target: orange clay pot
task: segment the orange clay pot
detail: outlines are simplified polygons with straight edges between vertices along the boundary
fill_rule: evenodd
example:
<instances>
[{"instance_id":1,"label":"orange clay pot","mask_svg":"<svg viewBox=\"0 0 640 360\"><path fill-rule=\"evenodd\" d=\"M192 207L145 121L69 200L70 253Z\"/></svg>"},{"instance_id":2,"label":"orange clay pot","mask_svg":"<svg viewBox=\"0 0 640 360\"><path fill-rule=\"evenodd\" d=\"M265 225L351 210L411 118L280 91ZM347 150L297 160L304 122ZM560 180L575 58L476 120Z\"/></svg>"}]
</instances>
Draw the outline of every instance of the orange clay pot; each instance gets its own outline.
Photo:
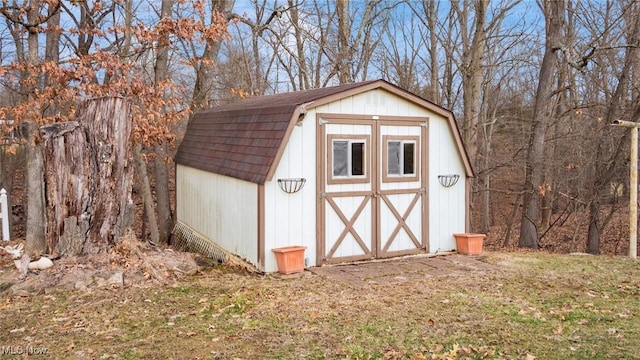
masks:
<instances>
[{"instance_id":1,"label":"orange clay pot","mask_svg":"<svg viewBox=\"0 0 640 360\"><path fill-rule=\"evenodd\" d=\"M482 253L483 241L486 236L485 234L463 233L458 234L454 234L456 241L458 251L460 254L471 255L478 255Z\"/></svg>"},{"instance_id":2,"label":"orange clay pot","mask_svg":"<svg viewBox=\"0 0 640 360\"><path fill-rule=\"evenodd\" d=\"M304 252L307 247L301 246L286 246L288 247L275 248L271 250L275 255L279 272L283 274L290 274L304 271L305 266L304 261Z\"/></svg>"}]
</instances>

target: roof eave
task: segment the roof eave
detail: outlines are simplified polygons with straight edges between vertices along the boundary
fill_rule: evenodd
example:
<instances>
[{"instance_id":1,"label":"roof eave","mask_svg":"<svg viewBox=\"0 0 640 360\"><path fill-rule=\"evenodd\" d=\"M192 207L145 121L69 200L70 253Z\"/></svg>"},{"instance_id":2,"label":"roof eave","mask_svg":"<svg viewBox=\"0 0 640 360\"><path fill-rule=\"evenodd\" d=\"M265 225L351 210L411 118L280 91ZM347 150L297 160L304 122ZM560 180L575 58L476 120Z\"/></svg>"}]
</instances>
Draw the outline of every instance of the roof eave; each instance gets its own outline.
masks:
<instances>
[{"instance_id":1,"label":"roof eave","mask_svg":"<svg viewBox=\"0 0 640 360\"><path fill-rule=\"evenodd\" d=\"M305 103L297 106L293 112L289 122L283 138L279 145L278 150L275 156L267 174L264 181L272 181L277 168L284 153L286 147L289 142L290 137L296 125L301 121L302 121L308 109L312 103Z\"/></svg>"}]
</instances>

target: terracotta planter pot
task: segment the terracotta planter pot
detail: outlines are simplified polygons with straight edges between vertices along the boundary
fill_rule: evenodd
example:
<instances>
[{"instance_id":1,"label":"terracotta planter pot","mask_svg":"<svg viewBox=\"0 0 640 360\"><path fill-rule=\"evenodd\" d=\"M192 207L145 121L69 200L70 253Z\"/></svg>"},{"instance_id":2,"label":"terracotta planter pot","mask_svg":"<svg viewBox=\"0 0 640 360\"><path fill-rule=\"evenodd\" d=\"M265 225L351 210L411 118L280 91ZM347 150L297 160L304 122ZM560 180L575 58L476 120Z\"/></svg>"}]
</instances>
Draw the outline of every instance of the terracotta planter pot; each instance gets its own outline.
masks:
<instances>
[{"instance_id":1,"label":"terracotta planter pot","mask_svg":"<svg viewBox=\"0 0 640 360\"><path fill-rule=\"evenodd\" d=\"M458 251L460 254L471 255L477 255L482 253L483 241L486 236L485 234L462 233L460 234L454 234L456 241Z\"/></svg>"},{"instance_id":2,"label":"terracotta planter pot","mask_svg":"<svg viewBox=\"0 0 640 360\"><path fill-rule=\"evenodd\" d=\"M304 252L306 248L305 246L286 246L288 247L275 248L271 250L275 255L279 272L283 274L290 274L304 271L305 266L304 261Z\"/></svg>"}]
</instances>

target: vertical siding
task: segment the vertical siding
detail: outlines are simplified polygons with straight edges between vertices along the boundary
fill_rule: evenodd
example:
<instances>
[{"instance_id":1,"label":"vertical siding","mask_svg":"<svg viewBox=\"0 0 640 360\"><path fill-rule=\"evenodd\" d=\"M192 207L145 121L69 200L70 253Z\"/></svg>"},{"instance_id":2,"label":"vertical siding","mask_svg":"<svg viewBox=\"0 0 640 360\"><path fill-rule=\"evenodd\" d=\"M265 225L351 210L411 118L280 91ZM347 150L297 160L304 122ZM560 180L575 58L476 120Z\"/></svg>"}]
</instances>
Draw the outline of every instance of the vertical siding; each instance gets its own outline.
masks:
<instances>
[{"instance_id":1,"label":"vertical siding","mask_svg":"<svg viewBox=\"0 0 640 360\"><path fill-rule=\"evenodd\" d=\"M292 132L272 181L265 182L265 272L277 271L277 266L274 254L271 249L284 246L297 245L306 246L305 258L309 259L309 266L315 265L316 251L316 205L315 201L316 179L316 166L315 111L309 111L300 126L295 126ZM306 183L302 190L293 194L287 194L280 189L277 180L283 178L306 178Z\"/></svg>"},{"instance_id":2,"label":"vertical siding","mask_svg":"<svg viewBox=\"0 0 640 360\"><path fill-rule=\"evenodd\" d=\"M430 252L450 251L456 248L455 241L453 234L465 231L465 184L466 180L464 168L446 119L440 117L432 116L429 123L429 195ZM459 174L460 178L457 184L449 188L441 186L437 177L444 174Z\"/></svg>"},{"instance_id":3,"label":"vertical siding","mask_svg":"<svg viewBox=\"0 0 640 360\"><path fill-rule=\"evenodd\" d=\"M360 206L364 203L362 211L353 224L353 228L364 244L364 250L351 232L347 233L331 257L335 258L357 256L362 256L374 251L372 242L374 234L373 209L373 182L376 178L370 174L375 166L373 162L375 149L373 147L373 130L371 122L365 125L355 124L337 124L332 123L324 125L326 134L341 135L368 136L366 155L366 172L369 176L369 181L365 183L350 183L328 184L326 179L318 179L324 182L326 193L337 193L354 192L365 193L369 195L333 196L332 199L341 213L350 221ZM338 215L337 210L332 207L328 200L324 204L326 230L324 239L319 240L325 242L325 255L329 255L330 251L335 245L345 227L345 223ZM326 173L330 174L332 169L328 168L326 161L327 154L323 154L323 159ZM342 106L353 106L353 101L341 101ZM326 143L326 151L332 151L332 144Z\"/></svg>"},{"instance_id":4,"label":"vertical siding","mask_svg":"<svg viewBox=\"0 0 640 360\"><path fill-rule=\"evenodd\" d=\"M258 265L257 243L258 239L257 198L257 185L252 183L195 169L177 164L176 175L177 202L176 206L178 220L184 223L228 251L238 255L254 265Z\"/></svg>"},{"instance_id":5,"label":"vertical siding","mask_svg":"<svg viewBox=\"0 0 640 360\"><path fill-rule=\"evenodd\" d=\"M465 231L465 183L464 168L446 119L435 115L426 109L398 97L381 89L378 89L320 106L309 111L301 125L294 128L272 180L265 183L265 271L270 272L278 269L271 249L291 245L306 246L305 256L311 266L316 265L316 181L323 180L316 178L316 113L326 113L389 116L429 117L428 159L422 159L423 165L428 165L429 232L430 252L447 251L455 248L455 241L452 234ZM257 245L258 237L258 192L255 184L177 165L177 218L232 253L236 253L254 265L258 263ZM300 192L288 195L279 188L277 178L301 178L308 180ZM444 188L438 182L437 175L455 173L461 175L459 182L453 188ZM413 212L407 221L412 228L419 228L419 220ZM393 199L404 206L411 200L409 196L397 196ZM410 129L385 130L387 134L405 134ZM372 232L360 228L364 223L357 223L358 232L370 237ZM347 254L356 250L347 248L338 250ZM338 233L341 229L327 229L328 234ZM392 183L383 186L390 188L401 185ZM349 185L354 190L358 190L358 185ZM354 133L360 133L361 129L353 128ZM401 239L400 244L407 243L408 239ZM351 205L356 208L360 203ZM362 239L368 242L372 239ZM362 215L370 218L369 214Z\"/></svg>"},{"instance_id":6,"label":"vertical siding","mask_svg":"<svg viewBox=\"0 0 640 360\"><path fill-rule=\"evenodd\" d=\"M429 117L428 161L429 236L429 252L433 253L455 249L455 240L452 234L465 231L465 186L466 180L464 167L446 118L437 115L422 107L398 97L381 89L377 89L318 107L315 111L322 113L360 114L365 115ZM460 179L456 185L450 188L444 188L439 184L437 175L459 173Z\"/></svg>"},{"instance_id":7,"label":"vertical siding","mask_svg":"<svg viewBox=\"0 0 640 360\"><path fill-rule=\"evenodd\" d=\"M419 106L381 89L376 89L364 93L349 97L327 104L317 107L316 110L319 113L327 113L348 114L390 116L411 116L422 117L429 116L430 112Z\"/></svg>"},{"instance_id":8,"label":"vertical siding","mask_svg":"<svg viewBox=\"0 0 640 360\"><path fill-rule=\"evenodd\" d=\"M418 125L408 126L403 125L399 126L383 125L380 129L379 140L380 148L378 151L380 155L379 177L386 171L382 165L382 157L387 155L383 152L384 146L383 139L385 135L404 136L411 136L418 137L420 142L419 146L417 150L421 163L416 170L418 174L418 179L414 181L392 182L381 182L381 190L389 190L420 189L422 184L421 173L421 166L427 166L426 159L422 159L421 148L427 140L421 137L422 127ZM383 202L379 207L380 214L379 221L380 234L383 244L389 239L390 235L398 224L398 221L393 214L387 204ZM422 232L422 197L415 205L405 221L413 234L422 242L421 236ZM404 194L386 195L396 210L403 216L416 195L412 194ZM405 229L400 229L388 251L399 251L403 250L414 249L415 247ZM408 106L397 106L401 109L406 109Z\"/></svg>"}]
</instances>

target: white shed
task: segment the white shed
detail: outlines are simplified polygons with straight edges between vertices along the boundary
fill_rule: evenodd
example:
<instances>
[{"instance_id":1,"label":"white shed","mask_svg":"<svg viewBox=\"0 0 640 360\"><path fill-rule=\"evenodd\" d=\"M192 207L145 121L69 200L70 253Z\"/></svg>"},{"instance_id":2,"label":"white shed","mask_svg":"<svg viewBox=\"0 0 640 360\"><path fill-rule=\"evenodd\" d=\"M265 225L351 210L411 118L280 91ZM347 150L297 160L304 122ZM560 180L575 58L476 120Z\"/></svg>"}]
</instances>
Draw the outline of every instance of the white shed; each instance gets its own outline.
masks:
<instances>
[{"instance_id":1,"label":"white shed","mask_svg":"<svg viewBox=\"0 0 640 360\"><path fill-rule=\"evenodd\" d=\"M468 179L473 173L452 112L381 79L326 88L249 98L195 114L190 122L176 156L176 208L178 225L267 272L277 271L276 259L271 249L294 245L306 246L305 265L310 266L417 254L446 252L456 249L454 234L467 232L469 217ZM303 185L299 191L293 192L295 185Z\"/></svg>"}]
</instances>

